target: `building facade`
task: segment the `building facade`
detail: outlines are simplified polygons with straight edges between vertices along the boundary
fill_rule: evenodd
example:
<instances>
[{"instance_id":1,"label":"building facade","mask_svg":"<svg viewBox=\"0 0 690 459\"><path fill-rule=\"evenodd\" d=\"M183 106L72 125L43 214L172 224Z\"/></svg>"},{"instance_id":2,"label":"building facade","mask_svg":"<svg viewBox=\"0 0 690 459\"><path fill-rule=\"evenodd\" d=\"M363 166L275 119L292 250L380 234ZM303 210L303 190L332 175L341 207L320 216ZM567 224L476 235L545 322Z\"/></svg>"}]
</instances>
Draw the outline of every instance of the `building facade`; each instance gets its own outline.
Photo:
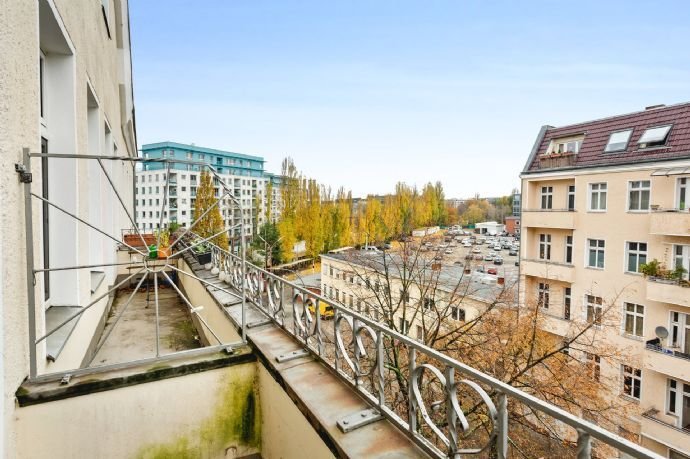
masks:
<instances>
[{"instance_id":1,"label":"building facade","mask_svg":"<svg viewBox=\"0 0 690 459\"><path fill-rule=\"evenodd\" d=\"M215 196L221 200L219 207L226 226L233 227L232 234L237 237L242 233L238 225L243 224L245 237L250 238L267 219L276 222L280 214L280 177L264 170L264 158L191 145L168 142L143 145L142 150L143 158L192 161L213 166L219 178L214 179ZM135 186L136 223L141 230L154 231L163 219L164 225L174 221L185 228L193 223L197 189L203 164L169 163L169 178L166 163L148 162L138 171ZM233 203L231 196L240 201L241 207ZM220 184L219 177L225 185Z\"/></svg>"},{"instance_id":2,"label":"building facade","mask_svg":"<svg viewBox=\"0 0 690 459\"><path fill-rule=\"evenodd\" d=\"M105 156L136 157L136 145L127 1L40 0L24 2L3 2L0 18L0 101L0 189L2 193L0 240L0 311L3 318L0 375L3 384L2 399L3 440L0 457L14 457L17 450L15 391L30 372L30 361L37 362L37 373L56 371L61 368L79 368L85 355L54 336L33 346L28 345L31 327L40 334L50 327L50 320L92 302L94 273L86 269L27 274L32 268L106 264L116 260L116 243L39 199L45 199L71 213L78 213L85 221L111 235L119 235L119 231L130 224L123 209L133 212L133 194L134 166L128 161L99 161L79 158ZM72 328L73 342L93 336L99 311L103 310L107 298L95 303ZM31 157L27 171L31 176L17 174L15 167L28 164L24 151L34 154L60 153L63 157ZM105 285L113 284L116 275L114 268L105 267L94 275ZM124 206L118 202L111 188L117 187ZM35 302L35 314L30 318L27 305ZM25 201L27 190L37 196ZM36 359L29 358L35 350Z\"/></svg>"},{"instance_id":3,"label":"building facade","mask_svg":"<svg viewBox=\"0 0 690 459\"><path fill-rule=\"evenodd\" d=\"M690 103L650 107L644 111L556 128L547 125L541 129L522 174L521 302L530 301L542 307L549 316L546 327L550 333L567 338L572 321L591 322L611 346L628 356L626 362L614 362L593 355L602 376L607 375L614 384L612 396L624 397L637 406L633 424L644 445L666 457L681 458L690 457L690 290L688 280L690 265L690 216L687 203L690 190Z\"/></svg>"}]
</instances>

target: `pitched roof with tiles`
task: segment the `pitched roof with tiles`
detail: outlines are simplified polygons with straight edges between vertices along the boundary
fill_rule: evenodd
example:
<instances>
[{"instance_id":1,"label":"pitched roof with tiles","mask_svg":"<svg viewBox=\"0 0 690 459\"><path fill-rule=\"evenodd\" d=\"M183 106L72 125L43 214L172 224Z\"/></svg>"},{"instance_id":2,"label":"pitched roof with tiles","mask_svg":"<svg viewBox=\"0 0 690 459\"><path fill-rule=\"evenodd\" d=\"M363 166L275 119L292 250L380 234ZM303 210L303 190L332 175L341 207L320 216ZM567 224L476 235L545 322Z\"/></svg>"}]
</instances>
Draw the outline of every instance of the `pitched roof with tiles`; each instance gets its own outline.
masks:
<instances>
[{"instance_id":1,"label":"pitched roof with tiles","mask_svg":"<svg viewBox=\"0 0 690 459\"><path fill-rule=\"evenodd\" d=\"M574 168L604 166L677 159L690 158L690 102L668 106L664 106L633 113L605 118L561 127L546 127L543 138L537 140L539 146L535 151L524 172L528 173L552 169L554 164L540 159L547 151L552 140L583 134L584 138L578 153L568 165L559 168ZM665 146L643 149L639 148L638 141L647 128L672 124ZM628 129L634 129L625 150L605 153L604 151L611 133Z\"/></svg>"}]
</instances>

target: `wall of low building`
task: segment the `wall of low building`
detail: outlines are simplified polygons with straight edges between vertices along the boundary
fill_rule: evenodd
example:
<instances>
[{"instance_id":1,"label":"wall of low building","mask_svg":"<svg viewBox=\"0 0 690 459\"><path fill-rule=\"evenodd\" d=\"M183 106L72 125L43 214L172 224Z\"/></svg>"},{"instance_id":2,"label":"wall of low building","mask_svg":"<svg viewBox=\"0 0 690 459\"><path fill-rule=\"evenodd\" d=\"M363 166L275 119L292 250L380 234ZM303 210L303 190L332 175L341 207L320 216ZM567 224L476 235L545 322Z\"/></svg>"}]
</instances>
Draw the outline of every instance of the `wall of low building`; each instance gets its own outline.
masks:
<instances>
[{"instance_id":1,"label":"wall of low building","mask_svg":"<svg viewBox=\"0 0 690 459\"><path fill-rule=\"evenodd\" d=\"M262 365L258 365L258 378L261 397L261 406L262 432L261 451L262 457L269 459L277 458L286 459L317 458L324 459L334 457L329 449L283 389Z\"/></svg>"},{"instance_id":2,"label":"wall of low building","mask_svg":"<svg viewBox=\"0 0 690 459\"><path fill-rule=\"evenodd\" d=\"M218 369L166 379L19 408L16 413L16 426L18 434L16 457L36 458L47 457L136 458L209 457L240 457L259 452L261 445L261 425L262 411L256 363L245 363Z\"/></svg>"},{"instance_id":3,"label":"wall of low building","mask_svg":"<svg viewBox=\"0 0 690 459\"><path fill-rule=\"evenodd\" d=\"M213 331L221 340L223 344L229 344L241 341L241 337L228 315L218 305L215 299L211 297L204 285L195 279L185 275L178 273L178 279L183 291L194 307L204 306L197 314L192 314L192 318L197 329L201 335L201 341L206 345L215 345L219 344L213 335L199 320L196 315L200 316L206 321ZM188 266L183 258L178 258L179 268L184 271L190 273L194 271Z\"/></svg>"}]
</instances>

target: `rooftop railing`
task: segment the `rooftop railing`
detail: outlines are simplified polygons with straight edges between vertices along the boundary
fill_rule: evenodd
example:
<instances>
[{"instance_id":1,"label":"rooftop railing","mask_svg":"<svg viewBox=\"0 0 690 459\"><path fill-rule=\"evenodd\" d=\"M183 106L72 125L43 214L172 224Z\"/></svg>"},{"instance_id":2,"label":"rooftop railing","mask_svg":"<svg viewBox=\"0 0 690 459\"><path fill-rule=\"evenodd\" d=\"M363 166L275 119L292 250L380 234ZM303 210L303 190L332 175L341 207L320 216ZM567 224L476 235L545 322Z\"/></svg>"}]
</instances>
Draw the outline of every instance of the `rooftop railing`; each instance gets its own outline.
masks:
<instances>
[{"instance_id":1,"label":"rooftop railing","mask_svg":"<svg viewBox=\"0 0 690 459\"><path fill-rule=\"evenodd\" d=\"M534 414L535 423L545 416L572 430L577 458L591 458L593 440L636 458L662 458L658 455L624 438L458 361L339 303L331 300L307 287L287 280L250 263L214 245L212 251L212 268L221 280L239 290L245 290L247 302L304 345L308 352L332 370L373 405L379 414L399 426L415 442L432 455L440 457L461 457L467 454L490 453L493 457L508 458L510 445L508 405L518 404ZM435 387L432 403L427 398L431 386ZM334 311L330 322L321 311ZM402 397L395 393L404 389L406 395ZM482 424L485 430L477 430L477 424ZM477 433L480 439L468 438Z\"/></svg>"}]
</instances>

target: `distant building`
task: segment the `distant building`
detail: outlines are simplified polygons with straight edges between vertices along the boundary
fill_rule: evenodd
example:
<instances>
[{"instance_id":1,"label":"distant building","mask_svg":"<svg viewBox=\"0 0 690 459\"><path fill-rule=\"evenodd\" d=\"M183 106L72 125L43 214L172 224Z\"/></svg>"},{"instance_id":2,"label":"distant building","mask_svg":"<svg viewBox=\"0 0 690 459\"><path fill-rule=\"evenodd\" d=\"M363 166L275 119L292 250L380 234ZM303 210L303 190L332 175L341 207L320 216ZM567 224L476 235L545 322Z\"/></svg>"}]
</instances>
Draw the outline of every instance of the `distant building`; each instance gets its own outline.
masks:
<instances>
[{"instance_id":1,"label":"distant building","mask_svg":"<svg viewBox=\"0 0 690 459\"><path fill-rule=\"evenodd\" d=\"M520 216L506 216L505 219L505 231L510 234L517 235L515 234L520 234Z\"/></svg>"},{"instance_id":2,"label":"distant building","mask_svg":"<svg viewBox=\"0 0 690 459\"><path fill-rule=\"evenodd\" d=\"M519 217L521 214L521 194L519 193L514 193L512 196L512 210L513 216L515 216Z\"/></svg>"},{"instance_id":3,"label":"distant building","mask_svg":"<svg viewBox=\"0 0 690 459\"><path fill-rule=\"evenodd\" d=\"M230 197L223 198L220 204L221 214L226 225L231 226L243 223L246 238L250 238L266 220L266 212L270 203L270 219L276 221L280 213L280 176L268 173L264 169L264 161L261 157L172 142L161 142L142 146L142 153L145 158L177 159L202 162L213 165L224 184L241 203L243 210L233 206ZM197 188L200 182L200 169L204 166L181 163L172 163L170 170L170 178L166 177L166 163L144 163L143 169L138 171L135 185L136 223L141 230L155 230L159 225L162 217L164 224L174 221L184 227L191 225L193 221ZM215 194L219 199L226 190L221 186L218 178L214 178ZM232 231L233 236L240 236L240 227ZM271 192L270 200L267 194L270 188ZM165 189L168 185L167 196Z\"/></svg>"},{"instance_id":4,"label":"distant building","mask_svg":"<svg viewBox=\"0 0 690 459\"><path fill-rule=\"evenodd\" d=\"M505 229L505 225L494 221L478 223L475 226L475 231L481 234L494 235L502 233Z\"/></svg>"}]
</instances>

